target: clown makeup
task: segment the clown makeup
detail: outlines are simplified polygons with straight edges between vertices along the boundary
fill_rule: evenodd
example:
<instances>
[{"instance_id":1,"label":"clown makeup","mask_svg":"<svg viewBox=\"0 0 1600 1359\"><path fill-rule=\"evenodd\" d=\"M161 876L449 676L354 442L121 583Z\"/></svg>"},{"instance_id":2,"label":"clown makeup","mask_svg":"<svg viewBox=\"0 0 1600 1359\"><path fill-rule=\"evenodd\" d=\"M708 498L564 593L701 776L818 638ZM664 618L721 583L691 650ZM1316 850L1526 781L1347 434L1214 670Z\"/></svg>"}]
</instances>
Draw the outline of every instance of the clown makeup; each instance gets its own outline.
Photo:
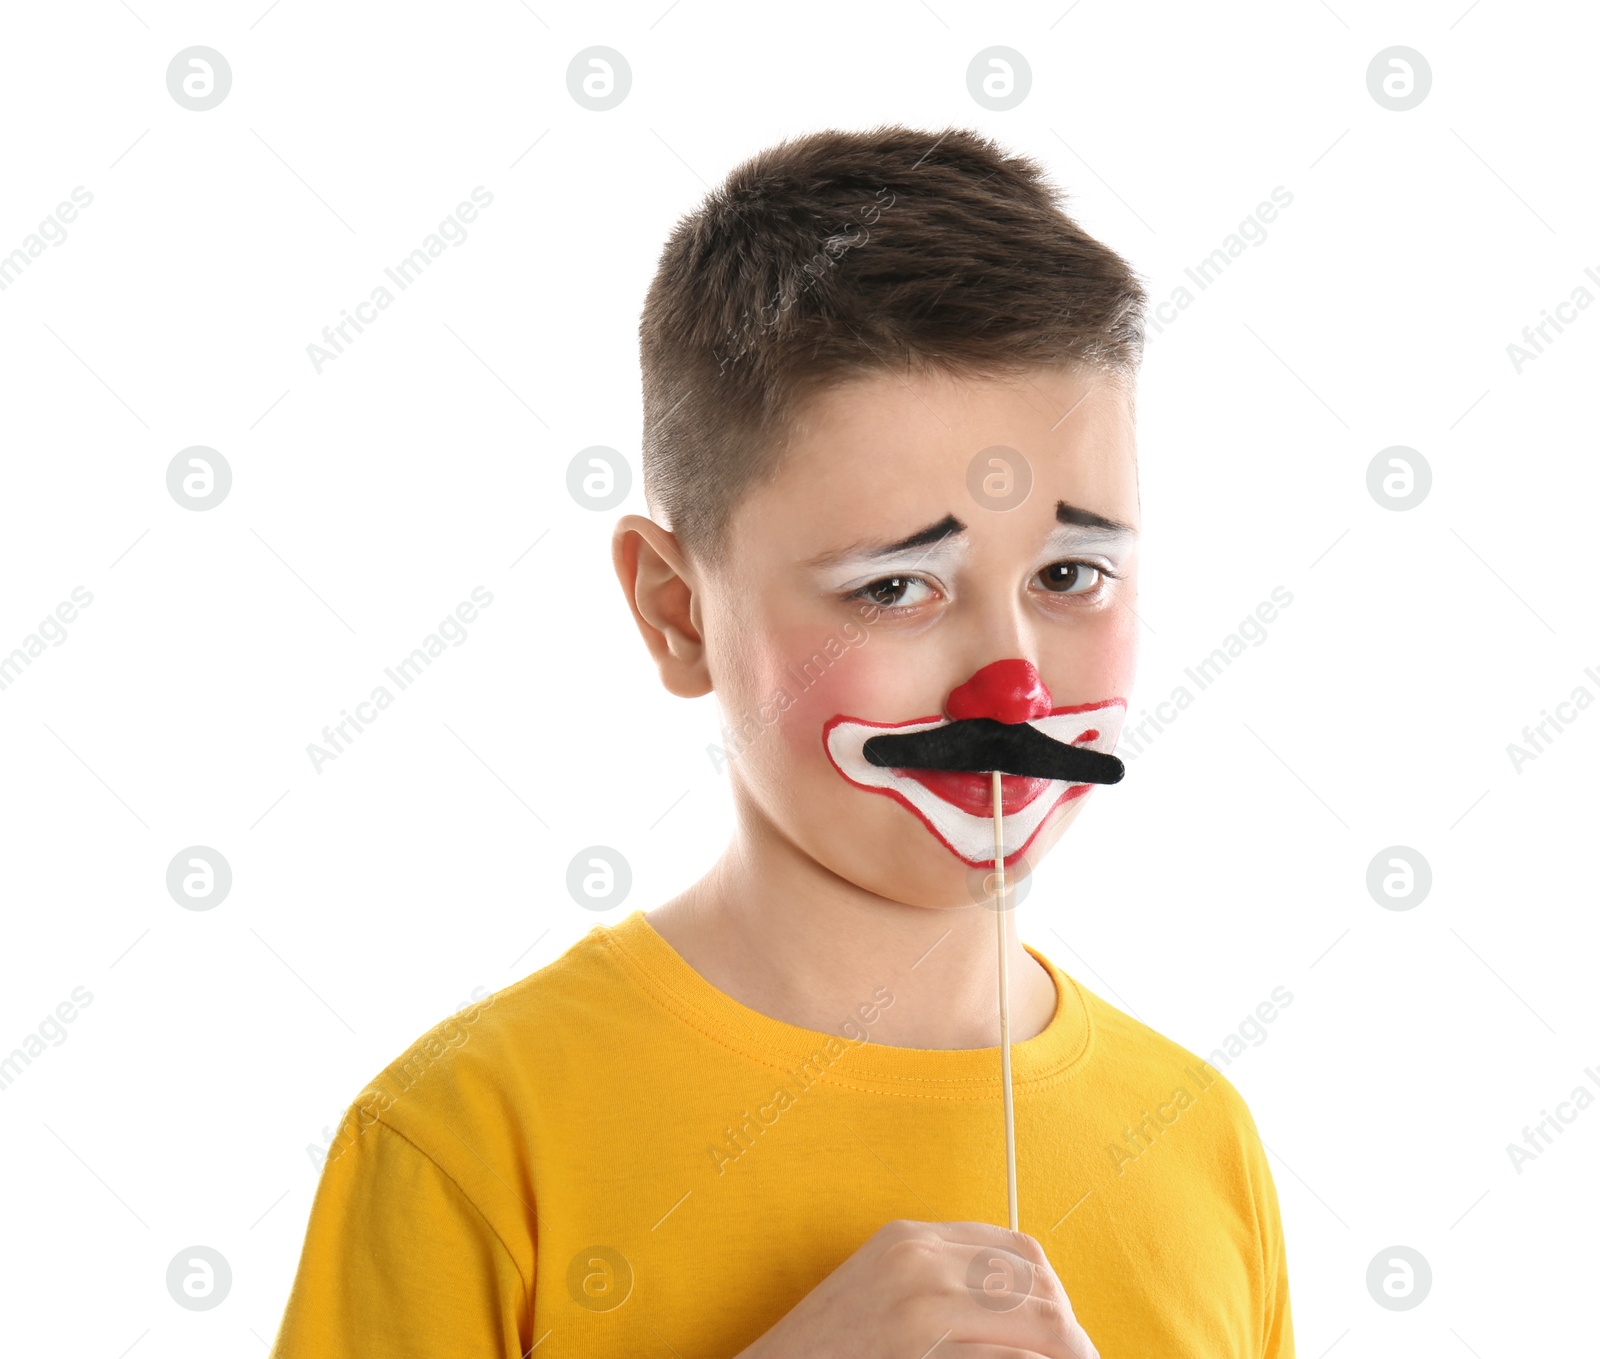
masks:
<instances>
[{"instance_id":1,"label":"clown makeup","mask_svg":"<svg viewBox=\"0 0 1600 1359\"><path fill-rule=\"evenodd\" d=\"M828 756L840 774L857 787L883 793L899 801L955 856L973 868L993 863L994 851L991 781L988 775L973 772L882 767L868 761L862 748L869 739L886 731L917 732L949 725L942 717L897 724L867 723L840 714L825 725L823 737ZM1002 775L1002 829L1005 865L1012 866L1026 853L1051 811L1088 792L1091 784L1028 776ZM1109 754L1114 750L1126 711L1126 701L1118 696L1101 703L1058 709L1028 721L1031 727L1058 742Z\"/></svg>"},{"instance_id":2,"label":"clown makeup","mask_svg":"<svg viewBox=\"0 0 1600 1359\"><path fill-rule=\"evenodd\" d=\"M1118 740L1136 660L1137 497L1131 392L1111 378L1080 369L1045 367L1014 377L874 373L819 392L773 474L743 496L730 522L722 559L695 582L696 617L668 584L644 601L671 628L644 628L674 693L717 693L729 774L744 835L742 863L767 852L826 892L839 882L901 903L940 907L970 903L969 873L994 857L990 775L977 770L911 770L873 763L862 751L875 734L932 730L970 717L1031 725L1043 739L1110 754ZM1026 872L1078 816L1091 785L1034 771L1002 777L1004 858ZM981 494L981 457L1000 445L1025 463L1030 485L1021 503L994 504Z\"/></svg>"},{"instance_id":3,"label":"clown makeup","mask_svg":"<svg viewBox=\"0 0 1600 1359\"><path fill-rule=\"evenodd\" d=\"M823 725L823 743L833 767L855 787L888 795L917 817L944 847L970 867L994 861L991 782L986 775L968 771L884 767L869 760L862 748L873 736L887 731L922 732L949 724L938 715L896 723L872 722L838 713ZM936 593L951 599L969 547L965 524L952 513L899 541L823 554L814 561L819 590L877 607L879 622L898 612L910 615ZM1008 681L992 682L977 699L978 675L951 694L961 716L1027 723L1056 742L1110 754L1114 750L1127 706L1121 695L1059 708L1050 706L1049 695L1031 662L1014 657L979 673L994 677L1004 671ZM1108 590L1132 555L1137 535L1132 526L1062 500L1055 505L1056 524L1028 566L1033 585L1064 598L1093 598ZM1089 791L1089 783L1011 774L1002 777L1002 828L1007 864L1014 864L1026 851L1052 811Z\"/></svg>"},{"instance_id":4,"label":"clown makeup","mask_svg":"<svg viewBox=\"0 0 1600 1359\"><path fill-rule=\"evenodd\" d=\"M926 576L948 580L966 556L969 543L965 523L948 513L942 520L897 542L862 546L821 554L809 564L817 569L817 584L822 590L852 598L869 599L872 587L892 579L913 580L925 585ZM1066 592L1084 593L1095 588L1103 577L1118 575L1121 564L1132 554L1137 532L1130 526L1061 500L1055 506L1056 527L1038 550L1035 571L1069 563L1082 567L1081 579L1073 581Z\"/></svg>"}]
</instances>

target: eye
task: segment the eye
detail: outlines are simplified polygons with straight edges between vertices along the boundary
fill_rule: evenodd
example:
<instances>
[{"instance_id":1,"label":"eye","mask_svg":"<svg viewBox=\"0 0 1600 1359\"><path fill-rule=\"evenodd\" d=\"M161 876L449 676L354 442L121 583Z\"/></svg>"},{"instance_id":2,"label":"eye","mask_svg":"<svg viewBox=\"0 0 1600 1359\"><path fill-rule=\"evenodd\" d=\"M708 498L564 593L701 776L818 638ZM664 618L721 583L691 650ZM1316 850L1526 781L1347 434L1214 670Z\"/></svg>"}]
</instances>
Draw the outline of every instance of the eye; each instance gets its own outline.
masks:
<instances>
[{"instance_id":1,"label":"eye","mask_svg":"<svg viewBox=\"0 0 1600 1359\"><path fill-rule=\"evenodd\" d=\"M1045 590L1059 594L1092 594L1109 574L1101 568L1085 562L1073 561L1062 561L1050 565L1039 572L1037 578Z\"/></svg>"},{"instance_id":2,"label":"eye","mask_svg":"<svg viewBox=\"0 0 1600 1359\"><path fill-rule=\"evenodd\" d=\"M925 601L932 592L928 583L917 577L897 575L881 578L851 593L849 598L865 600L885 609L910 608Z\"/></svg>"}]
</instances>

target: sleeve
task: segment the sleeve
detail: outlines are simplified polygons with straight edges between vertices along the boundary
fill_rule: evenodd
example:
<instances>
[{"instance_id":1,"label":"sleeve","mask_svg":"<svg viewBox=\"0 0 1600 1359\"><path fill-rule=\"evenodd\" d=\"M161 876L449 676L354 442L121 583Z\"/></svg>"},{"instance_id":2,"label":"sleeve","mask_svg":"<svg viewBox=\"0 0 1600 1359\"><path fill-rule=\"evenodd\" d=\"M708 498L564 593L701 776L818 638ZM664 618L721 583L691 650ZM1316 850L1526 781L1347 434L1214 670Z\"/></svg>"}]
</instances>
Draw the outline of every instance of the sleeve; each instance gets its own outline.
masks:
<instances>
[{"instance_id":1,"label":"sleeve","mask_svg":"<svg viewBox=\"0 0 1600 1359\"><path fill-rule=\"evenodd\" d=\"M270 1359L493 1359L522 1359L531 1343L530 1289L505 1244L475 1204L445 1172L417 1146L387 1124L375 1122L343 1153L327 1161L315 1194L301 1257Z\"/></svg>"},{"instance_id":2,"label":"sleeve","mask_svg":"<svg viewBox=\"0 0 1600 1359\"><path fill-rule=\"evenodd\" d=\"M1261 1359L1294 1359L1295 1354L1285 1245L1275 1185L1265 1153L1258 1139L1252 1138L1256 1163L1251 1169L1256 1191L1258 1224L1261 1235L1263 1278L1265 1305Z\"/></svg>"}]
</instances>

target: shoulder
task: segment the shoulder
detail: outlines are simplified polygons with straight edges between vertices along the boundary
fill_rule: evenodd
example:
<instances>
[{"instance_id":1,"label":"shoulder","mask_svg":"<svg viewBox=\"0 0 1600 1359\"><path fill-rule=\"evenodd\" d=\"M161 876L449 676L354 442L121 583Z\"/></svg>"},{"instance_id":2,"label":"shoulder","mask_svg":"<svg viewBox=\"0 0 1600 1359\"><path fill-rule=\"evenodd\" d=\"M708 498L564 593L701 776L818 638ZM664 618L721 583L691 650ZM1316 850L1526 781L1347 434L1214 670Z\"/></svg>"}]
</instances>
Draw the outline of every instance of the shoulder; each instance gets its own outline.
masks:
<instances>
[{"instance_id":1,"label":"shoulder","mask_svg":"<svg viewBox=\"0 0 1600 1359\"><path fill-rule=\"evenodd\" d=\"M424 1031L367 1082L347 1109L327 1152L328 1164L349 1153L377 1125L397 1133L463 1186L526 1155L536 1137L540 1111L559 1098L563 1083L581 1080L596 1017L614 1003L616 991L633 985L618 966L604 938L605 928L597 925L548 965L467 1005Z\"/></svg>"},{"instance_id":2,"label":"shoulder","mask_svg":"<svg viewBox=\"0 0 1600 1359\"><path fill-rule=\"evenodd\" d=\"M1169 1128L1185 1123L1191 1135L1183 1141L1203 1140L1241 1175L1253 1179L1250 1167L1262 1157L1259 1133L1247 1102L1235 1085L1216 1065L1108 1001L1073 979L1068 979L1082 1000L1090 1026L1094 1079L1108 1087L1107 1096L1128 1110L1135 1124L1148 1116L1154 1127Z\"/></svg>"},{"instance_id":3,"label":"shoulder","mask_svg":"<svg viewBox=\"0 0 1600 1359\"><path fill-rule=\"evenodd\" d=\"M1140 1186L1169 1205L1180 1205L1188 1220L1233 1226L1228 1230L1254 1270L1267 1268L1281 1238L1275 1189L1265 1148L1246 1098L1217 1066L1078 984L1091 1024L1090 1060L1085 1073L1094 1082L1092 1096L1084 1092L1106 1141L1108 1174L1119 1183Z\"/></svg>"}]
</instances>

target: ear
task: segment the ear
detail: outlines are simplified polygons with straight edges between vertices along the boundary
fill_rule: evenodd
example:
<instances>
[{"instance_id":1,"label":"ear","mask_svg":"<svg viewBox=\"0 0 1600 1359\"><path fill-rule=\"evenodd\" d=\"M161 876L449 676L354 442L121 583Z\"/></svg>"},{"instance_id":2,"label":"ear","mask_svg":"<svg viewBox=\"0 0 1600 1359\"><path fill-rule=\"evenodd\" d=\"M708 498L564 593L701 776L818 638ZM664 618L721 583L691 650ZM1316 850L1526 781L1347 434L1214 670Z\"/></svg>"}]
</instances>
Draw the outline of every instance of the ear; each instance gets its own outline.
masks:
<instances>
[{"instance_id":1,"label":"ear","mask_svg":"<svg viewBox=\"0 0 1600 1359\"><path fill-rule=\"evenodd\" d=\"M639 630L656 664L665 689L679 697L697 697L712 691L700 622L700 599L673 534L646 517L628 514L619 520L613 534L612 549L614 567Z\"/></svg>"}]
</instances>

